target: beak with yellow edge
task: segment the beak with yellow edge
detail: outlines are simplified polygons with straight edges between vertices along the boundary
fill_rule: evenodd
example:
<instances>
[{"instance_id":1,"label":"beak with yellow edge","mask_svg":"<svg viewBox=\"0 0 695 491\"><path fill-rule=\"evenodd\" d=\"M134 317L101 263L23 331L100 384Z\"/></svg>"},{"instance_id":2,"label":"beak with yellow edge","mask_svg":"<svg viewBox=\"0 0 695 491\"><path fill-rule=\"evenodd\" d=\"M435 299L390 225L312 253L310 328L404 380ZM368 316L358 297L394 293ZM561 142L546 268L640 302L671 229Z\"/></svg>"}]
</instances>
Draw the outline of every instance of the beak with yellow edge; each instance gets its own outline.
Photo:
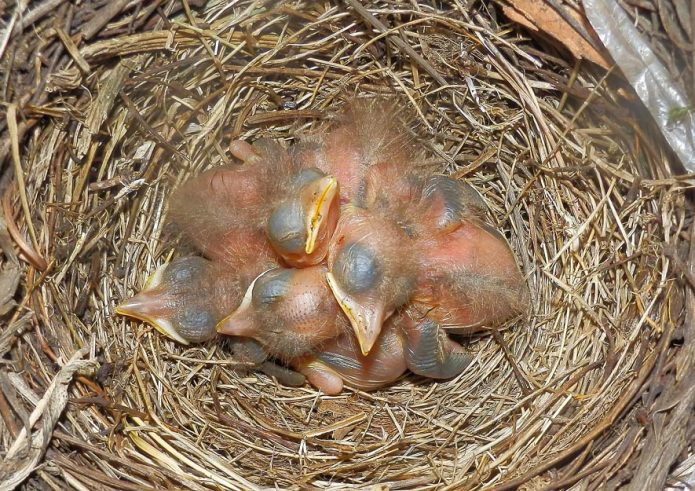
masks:
<instances>
[{"instance_id":1,"label":"beak with yellow edge","mask_svg":"<svg viewBox=\"0 0 695 491\"><path fill-rule=\"evenodd\" d=\"M271 211L266 226L266 234L271 245L277 254L291 267L305 267L318 264L326 258L330 239L336 227L340 211L338 182L335 177L326 175L317 169L305 169L296 178L288 198L281 201Z\"/></svg>"},{"instance_id":2,"label":"beak with yellow edge","mask_svg":"<svg viewBox=\"0 0 695 491\"><path fill-rule=\"evenodd\" d=\"M175 260L158 268L150 277L141 292L118 305L115 309L116 313L134 318L149 323L164 335L184 345L206 341L216 335L215 326L222 317L222 312L228 311L237 306L239 300L222 287L235 281L235 273L200 257L183 257ZM228 292L223 295L219 292Z\"/></svg>"},{"instance_id":3,"label":"beak with yellow edge","mask_svg":"<svg viewBox=\"0 0 695 491\"><path fill-rule=\"evenodd\" d=\"M150 324L162 334L184 345L188 345L190 343L178 333L174 328L172 324L166 317L166 296L161 287L162 277L167 265L162 265L147 280L143 291L128 299L123 302L116 307L115 312L118 314L134 318Z\"/></svg>"},{"instance_id":4,"label":"beak with yellow edge","mask_svg":"<svg viewBox=\"0 0 695 491\"><path fill-rule=\"evenodd\" d=\"M317 249L317 245L321 245L323 249L323 257L325 255L330 237L335 229L339 212L338 208L339 206L338 200L339 188L337 179L332 176L325 176L307 186L306 193L310 196L308 210L306 214L306 233L305 254L312 255Z\"/></svg>"},{"instance_id":5,"label":"beak with yellow edge","mask_svg":"<svg viewBox=\"0 0 695 491\"><path fill-rule=\"evenodd\" d=\"M361 351L364 356L368 355L379 337L384 320L388 317L385 312L384 306L379 302L370 302L358 301L343 290L332 273L328 272L326 275L326 280L338 303L350 322L357 339Z\"/></svg>"},{"instance_id":6,"label":"beak with yellow edge","mask_svg":"<svg viewBox=\"0 0 695 491\"><path fill-rule=\"evenodd\" d=\"M216 326L216 330L219 334L235 336L253 337L255 330L252 301L253 299L253 290L258 278L266 273L262 273L259 277L255 278L249 286L243 298L241 303L237 309L229 315L222 319Z\"/></svg>"}]
</instances>

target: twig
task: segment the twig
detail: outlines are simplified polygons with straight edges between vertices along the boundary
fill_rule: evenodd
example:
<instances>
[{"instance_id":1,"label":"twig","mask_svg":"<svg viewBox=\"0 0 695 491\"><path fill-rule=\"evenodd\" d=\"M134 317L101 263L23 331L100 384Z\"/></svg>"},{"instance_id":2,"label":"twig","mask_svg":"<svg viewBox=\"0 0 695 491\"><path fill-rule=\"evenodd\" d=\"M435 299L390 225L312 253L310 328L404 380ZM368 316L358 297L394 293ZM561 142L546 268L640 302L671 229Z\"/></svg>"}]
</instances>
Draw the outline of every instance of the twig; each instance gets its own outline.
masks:
<instances>
[{"instance_id":1,"label":"twig","mask_svg":"<svg viewBox=\"0 0 695 491\"><path fill-rule=\"evenodd\" d=\"M404 52L418 65L434 78L440 85L444 86L448 85L445 79L434 68L407 43L399 37L390 35L387 39L393 43L398 49ZM345 2L353 8L368 24L381 33L386 33L389 29L363 6L359 0L345 0Z\"/></svg>"},{"instance_id":2,"label":"twig","mask_svg":"<svg viewBox=\"0 0 695 491\"><path fill-rule=\"evenodd\" d=\"M678 272L682 274L692 289L695 289L695 275L684 261L680 258L674 245L670 244L665 244L663 248L663 254L667 257L672 261L674 268L678 270ZM690 264L694 264L691 261Z\"/></svg>"},{"instance_id":3,"label":"twig","mask_svg":"<svg viewBox=\"0 0 695 491\"><path fill-rule=\"evenodd\" d=\"M69 384L75 372L96 366L95 360L81 360L88 353L88 349L84 348L76 352L55 377L34 410L29 417L30 429L22 428L7 452L0 468L0 491L12 490L32 473L48 445L54 428L68 401L67 393ZM43 417L42 427L32 434L27 433L31 428ZM18 453L24 447L28 452L28 456L16 458Z\"/></svg>"},{"instance_id":4,"label":"twig","mask_svg":"<svg viewBox=\"0 0 695 491\"><path fill-rule=\"evenodd\" d=\"M20 429L15 420L12 413L12 410L9 405L7 400L3 394L0 390L0 415L4 423L12 438L16 438L20 430Z\"/></svg>"},{"instance_id":5,"label":"twig","mask_svg":"<svg viewBox=\"0 0 695 491\"><path fill-rule=\"evenodd\" d=\"M21 34L25 28L33 24L46 15L54 13L57 7L68 0L46 0L45 2L39 5L22 15L20 21L16 23L12 35L15 36Z\"/></svg>"},{"instance_id":6,"label":"twig","mask_svg":"<svg viewBox=\"0 0 695 491\"><path fill-rule=\"evenodd\" d=\"M632 397L634 393L640 389L644 380L651 370L652 365L644 365L637 377L614 405L606 416L586 434L575 443L558 454L554 457L533 468L520 477L503 483L492 488L495 491L501 491L515 489L527 482L534 477L544 472L557 466L573 455L579 452L587 445L609 428L615 419Z\"/></svg>"},{"instance_id":7,"label":"twig","mask_svg":"<svg viewBox=\"0 0 695 491\"><path fill-rule=\"evenodd\" d=\"M505 357L510 364L518 384L524 396L527 397L532 391L529 383L524 376L507 344L497 328L492 328L491 331L496 342L503 350Z\"/></svg>"},{"instance_id":8,"label":"twig","mask_svg":"<svg viewBox=\"0 0 695 491\"><path fill-rule=\"evenodd\" d=\"M9 21L0 40L0 59L2 59L3 55L11 37L17 20L21 17L28 4L28 0L21 0L16 3L14 12Z\"/></svg>"},{"instance_id":9,"label":"twig","mask_svg":"<svg viewBox=\"0 0 695 491\"><path fill-rule=\"evenodd\" d=\"M109 2L103 7L95 13L92 19L81 27L80 31L86 40L89 40L101 31L104 26L114 17L120 13L122 9L126 7L130 2L130 0L114 0Z\"/></svg>"},{"instance_id":10,"label":"twig","mask_svg":"<svg viewBox=\"0 0 695 491\"><path fill-rule=\"evenodd\" d=\"M38 256L39 247L36 233L34 229L32 216L30 211L26 193L26 185L24 179L24 172L22 168L19 152L19 137L16 119L16 108L15 104L8 104L6 119L7 118L9 134L11 146L11 151L14 167L15 177L17 181L17 185L21 203L25 217L25 221L33 244L34 249Z\"/></svg>"},{"instance_id":11,"label":"twig","mask_svg":"<svg viewBox=\"0 0 695 491\"><path fill-rule=\"evenodd\" d=\"M22 258L29 262L37 269L44 272L48 266L46 261L31 245L27 244L15 223L13 215L12 207L10 203L11 197L10 190L2 198L2 209L7 227L7 231L21 252Z\"/></svg>"},{"instance_id":12,"label":"twig","mask_svg":"<svg viewBox=\"0 0 695 491\"><path fill-rule=\"evenodd\" d=\"M83 57L75 44L65 31L58 27L54 28L56 33L68 52L83 73L88 74L91 70L90 66L87 61Z\"/></svg>"}]
</instances>

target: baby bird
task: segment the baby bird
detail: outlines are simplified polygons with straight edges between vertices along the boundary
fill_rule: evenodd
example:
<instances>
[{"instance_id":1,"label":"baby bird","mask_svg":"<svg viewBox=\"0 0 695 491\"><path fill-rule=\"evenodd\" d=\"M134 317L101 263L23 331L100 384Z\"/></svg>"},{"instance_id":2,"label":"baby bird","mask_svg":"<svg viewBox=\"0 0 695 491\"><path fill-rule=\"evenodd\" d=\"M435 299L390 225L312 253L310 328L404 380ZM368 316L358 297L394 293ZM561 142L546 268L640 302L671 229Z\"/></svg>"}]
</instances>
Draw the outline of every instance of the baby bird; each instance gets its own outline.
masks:
<instances>
[{"instance_id":1,"label":"baby bird","mask_svg":"<svg viewBox=\"0 0 695 491\"><path fill-rule=\"evenodd\" d=\"M337 176L340 181L342 206L341 215L328 252L328 281L332 291L351 323L363 354L368 354L379 334L382 324L397 309L407 303L415 282L415 271L412 253L412 237L403 217L407 217L411 202L416 199L429 169L418 148L399 118L400 114L395 101L382 99L358 99L346 105L328 130L319 134L320 140L311 151L307 149L303 154L306 161Z\"/></svg>"},{"instance_id":2,"label":"baby bird","mask_svg":"<svg viewBox=\"0 0 695 491\"><path fill-rule=\"evenodd\" d=\"M338 303L351 323L362 353L366 356L370 352L380 333L384 322L400 307L408 301L416 283L416 260L410 253L412 239L396 221L381 210L367 210L346 204L343 210L329 249L327 281Z\"/></svg>"},{"instance_id":3,"label":"baby bird","mask_svg":"<svg viewBox=\"0 0 695 491\"><path fill-rule=\"evenodd\" d=\"M240 305L246 287L261 272L277 264L277 259L262 232L246 221L233 219L237 207L249 207L252 211L268 188L273 189L278 184L266 178L267 166L259 162L258 166L242 166L212 169L187 182L173 194L170 206L170 219L197 248L215 263L201 257L184 257L158 268L146 283L143 291L119 305L115 312L148 322L165 335L183 344L202 342L215 336L217 323ZM234 154L247 159L258 159L256 152L249 144L238 144ZM269 151L282 155L281 148L269 145Z\"/></svg>"},{"instance_id":4,"label":"baby bird","mask_svg":"<svg viewBox=\"0 0 695 491\"><path fill-rule=\"evenodd\" d=\"M278 264L279 257L289 265L303 266L318 263L325 258L328 240L337 221L338 207L338 187L336 179L316 169L305 169L277 142L261 140L252 145L239 141L232 142L229 149L244 164L211 169L186 182L172 195L169 213L170 220L183 236L208 258L224 262L236 269L252 268L257 274Z\"/></svg>"},{"instance_id":5,"label":"baby bird","mask_svg":"<svg viewBox=\"0 0 695 491\"><path fill-rule=\"evenodd\" d=\"M469 333L486 326L496 325L523 311L527 301L527 290L513 254L503 237L483 221L485 206L479 195L468 185L444 176L432 176L419 186L415 186L415 200L398 206L386 200L367 209L345 206L329 250L327 279L332 291L351 322L363 354L367 354L378 337L383 323L396 309L410 303L417 317L426 317L438 326L454 332Z\"/></svg>"},{"instance_id":6,"label":"baby bird","mask_svg":"<svg viewBox=\"0 0 695 491\"><path fill-rule=\"evenodd\" d=\"M182 257L158 268L148 280L143 291L120 304L116 309L117 313L135 318L149 323L163 334L183 344L203 342L216 336L216 324L226 315L238 307L241 301L243 280L237 272L223 264L214 263L201 257Z\"/></svg>"},{"instance_id":7,"label":"baby bird","mask_svg":"<svg viewBox=\"0 0 695 491\"><path fill-rule=\"evenodd\" d=\"M185 183L171 196L170 217L184 237L216 264L202 258L181 258L157 270L142 292L118 307L117 311L150 322L159 330L184 344L210 339L216 332L255 340L264 353L290 364L326 394L340 393L344 384L370 391L396 380L407 369L430 378L450 378L462 372L472 359L446 332L469 333L500 323L525 310L529 295L511 249L502 235L484 222L485 204L471 187L444 176L432 176L421 155L397 118L393 103L359 100L347 105L333 125L289 150L275 142L260 140L253 145L234 140L229 151L244 164L212 169Z\"/></svg>"},{"instance_id":8,"label":"baby bird","mask_svg":"<svg viewBox=\"0 0 695 491\"><path fill-rule=\"evenodd\" d=\"M414 309L427 313L427 317L453 333L469 334L485 327L498 325L524 310L528 302L528 291L511 249L503 236L483 221L484 203L474 190L465 183L443 176L433 176L423 190L420 217L416 222L418 227L415 254L417 259L418 282L411 298Z\"/></svg>"},{"instance_id":9,"label":"baby bird","mask_svg":"<svg viewBox=\"0 0 695 491\"><path fill-rule=\"evenodd\" d=\"M332 295L325 280L326 271L325 266L320 265L301 269L275 268L260 275L249 287L239 308L220 322L217 329L220 334L250 337L257 340L269 354L284 361L288 361L316 351L326 342L341 335L349 330L349 325Z\"/></svg>"}]
</instances>

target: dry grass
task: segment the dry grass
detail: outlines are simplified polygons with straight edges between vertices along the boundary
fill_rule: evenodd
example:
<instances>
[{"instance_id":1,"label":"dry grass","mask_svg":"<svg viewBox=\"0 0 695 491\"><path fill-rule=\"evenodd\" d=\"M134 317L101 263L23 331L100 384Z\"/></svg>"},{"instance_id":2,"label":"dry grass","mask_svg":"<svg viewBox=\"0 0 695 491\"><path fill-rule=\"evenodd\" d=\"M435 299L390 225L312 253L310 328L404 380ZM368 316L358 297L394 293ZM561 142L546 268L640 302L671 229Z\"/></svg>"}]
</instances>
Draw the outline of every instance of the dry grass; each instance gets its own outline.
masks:
<instances>
[{"instance_id":1,"label":"dry grass","mask_svg":"<svg viewBox=\"0 0 695 491\"><path fill-rule=\"evenodd\" d=\"M407 2L378 2L364 11L343 3L285 3L213 2L195 12L186 10L149 30L65 47L72 62L46 80L53 93L38 104L24 109L22 121L10 110L4 136L16 176L3 202L7 225L0 237L6 255L0 287L17 275L10 235L22 258L19 305L9 305L0 341L4 362L0 375L1 448L10 448L42 397L52 400L36 415L54 439L41 441L46 464L33 474L26 486L125 489L156 487L196 489L315 488L387 485L394 489L480 489L492 486L567 487L579 481L589 489L626 483L643 469L643 446L654 423L669 427L673 408L686 399L678 385L690 380L692 324L683 323L692 300L681 274L689 268L690 223L685 194L694 179L671 177L666 153L635 120L609 82L538 51L516 31L495 22L485 9L473 10L457 2L442 2L439 10ZM113 315L114 305L141 287L150 272L179 251L164 235L167 194L181 179L230 159L225 150L230 139L278 138L287 142L354 96L392 93L417 116L413 129L441 168L471 182L488 202L493 220L507 234L527 276L533 299L533 313L498 334L471 339L474 365L456 379L439 383L409 375L388 389L369 394L349 390L337 397L324 397L310 387L288 388L253 370L241 371L223 339L188 349L168 341L146 325ZM67 410L55 425L66 401L45 392L66 377L74 377ZM34 461L22 453L7 456L4 469L33 469ZM116 32L140 16L136 10L109 25ZM372 14L389 29L382 36ZM673 401L658 397L676 388Z\"/></svg>"}]
</instances>

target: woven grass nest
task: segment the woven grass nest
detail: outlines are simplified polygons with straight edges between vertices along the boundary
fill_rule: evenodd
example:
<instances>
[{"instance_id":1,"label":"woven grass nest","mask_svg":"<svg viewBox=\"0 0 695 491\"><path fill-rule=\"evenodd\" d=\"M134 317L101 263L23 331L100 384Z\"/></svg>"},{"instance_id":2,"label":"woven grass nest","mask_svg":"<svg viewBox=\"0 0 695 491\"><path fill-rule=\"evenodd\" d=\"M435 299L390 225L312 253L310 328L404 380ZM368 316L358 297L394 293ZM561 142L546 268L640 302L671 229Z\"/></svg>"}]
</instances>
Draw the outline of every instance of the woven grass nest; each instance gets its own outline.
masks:
<instances>
[{"instance_id":1,"label":"woven grass nest","mask_svg":"<svg viewBox=\"0 0 695 491\"><path fill-rule=\"evenodd\" d=\"M5 364L0 379L5 483L25 482L26 489L260 489L371 488L375 489L596 488L630 485L636 490L685 478L693 464L686 447L692 435L693 369L689 242L690 215L685 192L693 180L671 176L670 159L650 130L638 125L619 92L620 82L545 52L484 9L447 1L434 6L414 3L243 2L213 2L178 12L129 34L127 20L120 20L123 33L70 50L71 61L46 81L50 96L42 107L9 108L6 135L11 154L5 174L2 286L5 320L0 342ZM206 168L229 162L228 141L268 137L292 143L293 136L316 126L352 97L374 95L395 97L416 116L411 129L443 172L468 180L488 202L491 220L509 239L532 291L532 312L503 329L466 340L476 361L458 378L440 383L408 374L388 388L370 394L348 389L338 396L326 397L307 385L293 389L236 360L224 339L188 348L169 341L147 325L114 315L115 304L138 290L157 266L183 253L165 234L167 196L180 182ZM32 448L27 447L25 425L31 426ZM27 128L26 115L43 117ZM19 140L16 124L31 137Z\"/></svg>"}]
</instances>

